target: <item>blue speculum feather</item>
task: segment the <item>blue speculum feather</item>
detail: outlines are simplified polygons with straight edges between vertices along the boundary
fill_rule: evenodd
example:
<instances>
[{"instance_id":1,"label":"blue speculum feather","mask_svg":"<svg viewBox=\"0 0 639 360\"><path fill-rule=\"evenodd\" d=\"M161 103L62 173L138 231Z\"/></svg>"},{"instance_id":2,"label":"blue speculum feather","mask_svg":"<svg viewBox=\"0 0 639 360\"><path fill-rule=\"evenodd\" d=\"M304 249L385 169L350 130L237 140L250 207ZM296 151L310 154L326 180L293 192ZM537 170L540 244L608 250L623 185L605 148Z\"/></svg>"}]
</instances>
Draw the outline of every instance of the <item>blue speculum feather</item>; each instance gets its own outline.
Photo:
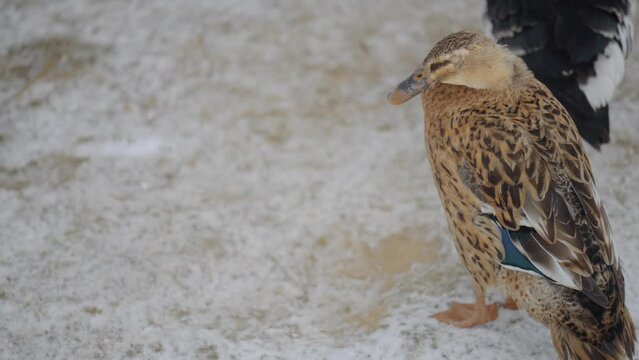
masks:
<instances>
[{"instance_id":1,"label":"blue speculum feather","mask_svg":"<svg viewBox=\"0 0 639 360\"><path fill-rule=\"evenodd\" d=\"M521 253L514 244L512 236L518 237L518 235L525 235L518 232L526 232L525 227L518 231L509 231L498 225L501 234L501 239L504 249L505 255L501 262L504 265L521 269L527 271L531 271L544 277L544 275L535 265L530 262L530 260Z\"/></svg>"}]
</instances>

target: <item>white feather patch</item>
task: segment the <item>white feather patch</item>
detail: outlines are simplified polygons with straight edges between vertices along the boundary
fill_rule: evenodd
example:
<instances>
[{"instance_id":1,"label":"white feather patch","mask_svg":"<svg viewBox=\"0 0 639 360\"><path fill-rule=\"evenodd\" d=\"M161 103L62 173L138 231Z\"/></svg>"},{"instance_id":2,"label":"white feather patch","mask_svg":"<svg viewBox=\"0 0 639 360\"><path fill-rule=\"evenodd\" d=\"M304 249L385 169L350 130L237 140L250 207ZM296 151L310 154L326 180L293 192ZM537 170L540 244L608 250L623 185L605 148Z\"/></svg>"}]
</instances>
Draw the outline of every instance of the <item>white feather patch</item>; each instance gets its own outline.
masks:
<instances>
[{"instance_id":1,"label":"white feather patch","mask_svg":"<svg viewBox=\"0 0 639 360\"><path fill-rule=\"evenodd\" d=\"M494 210L491 206L486 203L483 203L482 201L481 209L481 213L484 214L494 215L495 214Z\"/></svg>"},{"instance_id":2,"label":"white feather patch","mask_svg":"<svg viewBox=\"0 0 639 360\"><path fill-rule=\"evenodd\" d=\"M625 65L624 55L620 46L616 41L612 41L608 45L598 57L594 64L595 75L587 79L585 83L578 86L583 91L592 107L596 110L606 105L611 99L614 93L615 89L619 84L623 77Z\"/></svg>"},{"instance_id":3,"label":"white feather patch","mask_svg":"<svg viewBox=\"0 0 639 360\"><path fill-rule=\"evenodd\" d=\"M491 21L488 16L487 12L486 8L482 17L483 23L483 30L484 34L496 40L498 40L494 37L493 32L493 26Z\"/></svg>"},{"instance_id":4,"label":"white feather patch","mask_svg":"<svg viewBox=\"0 0 639 360\"><path fill-rule=\"evenodd\" d=\"M623 16L622 22L618 25L617 30L623 53L626 58L632 49L634 41L634 27L633 20L635 12L635 5L634 1L631 1L629 14Z\"/></svg>"},{"instance_id":5,"label":"white feather patch","mask_svg":"<svg viewBox=\"0 0 639 360\"><path fill-rule=\"evenodd\" d=\"M503 267L510 270L522 272L539 277L541 277L542 276L538 273L534 271L520 268L518 267L513 266L504 264L499 264Z\"/></svg>"}]
</instances>

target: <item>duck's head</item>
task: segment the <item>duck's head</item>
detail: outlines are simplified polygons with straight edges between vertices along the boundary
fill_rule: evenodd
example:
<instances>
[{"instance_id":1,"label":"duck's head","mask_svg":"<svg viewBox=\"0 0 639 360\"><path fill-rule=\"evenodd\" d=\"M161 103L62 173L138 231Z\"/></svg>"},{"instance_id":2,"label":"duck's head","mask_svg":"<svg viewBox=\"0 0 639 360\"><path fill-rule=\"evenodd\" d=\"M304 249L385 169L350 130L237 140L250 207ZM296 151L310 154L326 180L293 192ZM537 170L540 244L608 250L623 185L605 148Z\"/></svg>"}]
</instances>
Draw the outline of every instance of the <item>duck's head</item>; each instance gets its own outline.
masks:
<instances>
[{"instance_id":1,"label":"duck's head","mask_svg":"<svg viewBox=\"0 0 639 360\"><path fill-rule=\"evenodd\" d=\"M422 63L412 75L402 82L389 94L388 98L391 104L396 105L402 104L417 95L440 83L458 85L476 89L505 90L512 84L515 73L515 63L519 60L516 56L487 37L477 33L463 31L448 35L436 44Z\"/></svg>"}]
</instances>

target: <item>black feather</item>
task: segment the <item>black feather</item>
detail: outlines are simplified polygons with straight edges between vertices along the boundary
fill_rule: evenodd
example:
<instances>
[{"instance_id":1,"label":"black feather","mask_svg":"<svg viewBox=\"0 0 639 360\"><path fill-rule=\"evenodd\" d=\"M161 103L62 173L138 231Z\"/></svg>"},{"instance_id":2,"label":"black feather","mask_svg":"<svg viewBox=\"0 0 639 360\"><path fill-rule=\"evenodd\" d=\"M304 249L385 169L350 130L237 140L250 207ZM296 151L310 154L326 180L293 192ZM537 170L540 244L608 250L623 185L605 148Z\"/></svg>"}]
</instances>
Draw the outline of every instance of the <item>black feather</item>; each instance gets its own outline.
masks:
<instances>
[{"instance_id":1,"label":"black feather","mask_svg":"<svg viewBox=\"0 0 639 360\"><path fill-rule=\"evenodd\" d=\"M594 65L598 57L611 42L617 42L625 49L619 34L620 25L630 9L630 2L626 0L487 0L486 16L492 25L492 31L498 42L506 46L520 55L538 79L546 85L566 108L575 122L583 138L596 148L609 141L609 121L607 103L595 108L578 86L596 75Z\"/></svg>"}]
</instances>

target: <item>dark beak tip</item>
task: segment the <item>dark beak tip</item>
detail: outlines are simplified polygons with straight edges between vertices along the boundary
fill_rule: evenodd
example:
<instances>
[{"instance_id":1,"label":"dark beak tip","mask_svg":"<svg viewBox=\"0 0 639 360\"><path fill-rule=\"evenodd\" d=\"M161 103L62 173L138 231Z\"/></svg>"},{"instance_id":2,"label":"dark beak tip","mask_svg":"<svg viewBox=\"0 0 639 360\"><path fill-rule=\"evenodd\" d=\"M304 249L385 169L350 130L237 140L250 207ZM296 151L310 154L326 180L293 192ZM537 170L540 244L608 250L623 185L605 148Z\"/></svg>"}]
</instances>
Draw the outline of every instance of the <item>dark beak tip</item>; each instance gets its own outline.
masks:
<instances>
[{"instance_id":1,"label":"dark beak tip","mask_svg":"<svg viewBox=\"0 0 639 360\"><path fill-rule=\"evenodd\" d=\"M388 95L388 101L393 105L400 105L408 101L421 93L425 91L429 88L428 82L423 79L415 80L416 77L414 73L413 75L403 81L392 91Z\"/></svg>"}]
</instances>

